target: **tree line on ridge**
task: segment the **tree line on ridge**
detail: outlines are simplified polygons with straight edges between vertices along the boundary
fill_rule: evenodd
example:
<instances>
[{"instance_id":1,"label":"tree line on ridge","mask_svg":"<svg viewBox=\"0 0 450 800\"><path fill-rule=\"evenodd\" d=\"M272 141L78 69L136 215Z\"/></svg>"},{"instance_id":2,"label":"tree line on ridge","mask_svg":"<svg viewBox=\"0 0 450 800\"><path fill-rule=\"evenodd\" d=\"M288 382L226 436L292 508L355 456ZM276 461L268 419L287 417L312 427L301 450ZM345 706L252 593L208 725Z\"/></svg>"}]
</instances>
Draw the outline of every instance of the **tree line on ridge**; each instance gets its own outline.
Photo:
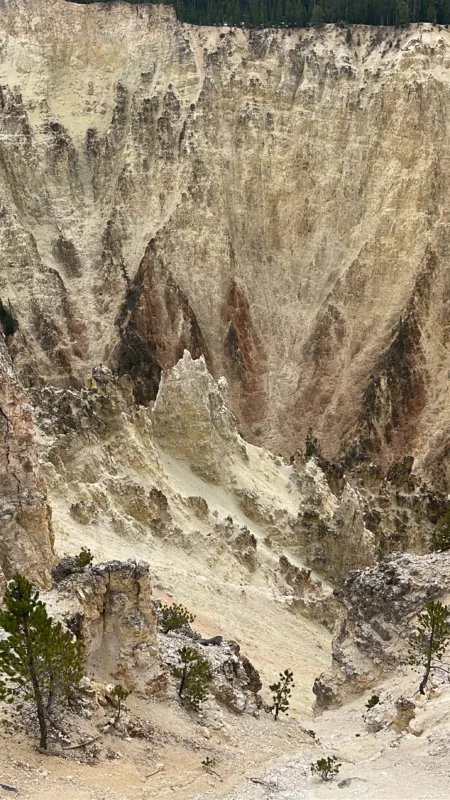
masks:
<instances>
[{"instance_id":1,"label":"tree line on ridge","mask_svg":"<svg viewBox=\"0 0 450 800\"><path fill-rule=\"evenodd\" d=\"M239 26L251 28L319 26L326 23L359 24L378 26L388 26L403 25L416 22L426 22L442 24L450 23L450 0L174 0L172 4L180 21L198 25L221 25ZM111 3L111 0L68 0L82 4L97 2ZM132 5L140 5L157 4L148 0L133 0ZM351 42L351 29L347 39Z\"/></svg>"}]
</instances>

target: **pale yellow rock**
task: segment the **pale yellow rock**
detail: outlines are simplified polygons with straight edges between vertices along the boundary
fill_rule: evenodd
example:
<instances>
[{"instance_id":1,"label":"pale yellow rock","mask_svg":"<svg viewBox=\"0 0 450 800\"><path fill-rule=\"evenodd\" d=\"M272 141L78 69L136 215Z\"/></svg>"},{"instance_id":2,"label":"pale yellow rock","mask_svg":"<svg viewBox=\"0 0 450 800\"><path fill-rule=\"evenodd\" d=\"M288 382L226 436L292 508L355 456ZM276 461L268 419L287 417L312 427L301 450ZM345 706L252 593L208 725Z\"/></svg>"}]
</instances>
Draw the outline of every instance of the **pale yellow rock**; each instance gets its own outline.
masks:
<instances>
[{"instance_id":1,"label":"pale yellow rock","mask_svg":"<svg viewBox=\"0 0 450 800\"><path fill-rule=\"evenodd\" d=\"M290 455L302 444L309 423L317 431L327 455L334 455L358 432L373 438L381 459L411 451L430 473L445 454L448 436L447 257L447 189L450 33L427 25L384 31L380 41L369 27L355 28L350 47L342 29L257 31L201 28L179 24L168 7L66 3L62 0L3 0L0 37L2 101L0 200L0 298L11 301L23 335L14 341L14 358L21 374L37 374L68 385L102 361L117 365L119 333L134 332L121 365L129 366L134 352L142 381L177 362L185 345L204 354L215 377L228 376L232 408L245 435Z\"/></svg>"},{"instance_id":2,"label":"pale yellow rock","mask_svg":"<svg viewBox=\"0 0 450 800\"><path fill-rule=\"evenodd\" d=\"M48 585L50 578L50 569L55 558L53 547L54 543L50 509L37 457L34 425L31 408L15 373L3 336L0 331L0 593L3 593L5 577L10 578L17 572L23 573L38 586Z\"/></svg>"}]
</instances>

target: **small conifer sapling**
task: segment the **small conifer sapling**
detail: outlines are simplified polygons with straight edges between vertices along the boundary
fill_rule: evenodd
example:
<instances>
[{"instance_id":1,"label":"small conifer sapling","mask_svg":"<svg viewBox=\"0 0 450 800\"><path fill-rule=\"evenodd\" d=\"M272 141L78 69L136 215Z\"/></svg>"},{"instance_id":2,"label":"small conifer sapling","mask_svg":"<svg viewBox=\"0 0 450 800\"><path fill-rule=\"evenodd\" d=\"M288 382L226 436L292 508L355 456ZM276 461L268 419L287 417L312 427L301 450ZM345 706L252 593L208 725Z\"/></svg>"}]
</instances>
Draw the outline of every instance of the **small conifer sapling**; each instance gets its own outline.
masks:
<instances>
[{"instance_id":1,"label":"small conifer sapling","mask_svg":"<svg viewBox=\"0 0 450 800\"><path fill-rule=\"evenodd\" d=\"M164 633L174 630L177 630L194 622L195 618L183 605L175 603L169 606L163 606L159 612L160 622Z\"/></svg>"},{"instance_id":2,"label":"small conifer sapling","mask_svg":"<svg viewBox=\"0 0 450 800\"><path fill-rule=\"evenodd\" d=\"M114 722L114 726L118 722L121 714L122 708L123 703L130 694L131 692L123 687L120 683L114 686L113 693L114 702L116 706L117 710L116 718Z\"/></svg>"},{"instance_id":3,"label":"small conifer sapling","mask_svg":"<svg viewBox=\"0 0 450 800\"><path fill-rule=\"evenodd\" d=\"M310 765L311 772L319 777L324 781L328 781L338 774L341 764L335 756L329 756L319 759Z\"/></svg>"},{"instance_id":4,"label":"small conifer sapling","mask_svg":"<svg viewBox=\"0 0 450 800\"><path fill-rule=\"evenodd\" d=\"M287 669L280 673L279 681L269 686L270 691L273 693L273 703L272 710L274 713L275 720L277 720L280 712L287 715L290 699L291 689L295 687L293 680L293 673Z\"/></svg>"},{"instance_id":5,"label":"small conifer sapling","mask_svg":"<svg viewBox=\"0 0 450 800\"><path fill-rule=\"evenodd\" d=\"M441 661L450 640L450 612L440 601L429 601L426 606L425 611L418 616L418 632L416 636L410 639L410 663L423 668L424 672L422 680L419 686L419 693L424 694L431 670L437 667L436 663Z\"/></svg>"},{"instance_id":6,"label":"small conifer sapling","mask_svg":"<svg viewBox=\"0 0 450 800\"><path fill-rule=\"evenodd\" d=\"M305 458L308 460L313 457L320 458L322 455L321 447L317 437L314 436L312 428L309 428L306 435L305 444Z\"/></svg>"},{"instance_id":7,"label":"small conifer sapling","mask_svg":"<svg viewBox=\"0 0 450 800\"><path fill-rule=\"evenodd\" d=\"M83 568L89 565L93 562L93 555L89 548L82 547L80 552L75 558L76 563L78 567Z\"/></svg>"},{"instance_id":8,"label":"small conifer sapling","mask_svg":"<svg viewBox=\"0 0 450 800\"><path fill-rule=\"evenodd\" d=\"M379 699L380 699L378 695L373 694L369 699L366 704L366 709L369 710L379 704Z\"/></svg>"},{"instance_id":9,"label":"small conifer sapling","mask_svg":"<svg viewBox=\"0 0 450 800\"><path fill-rule=\"evenodd\" d=\"M448 509L443 516L432 536L431 543L431 550L437 552L442 552L450 550L450 509Z\"/></svg>"},{"instance_id":10,"label":"small conifer sapling","mask_svg":"<svg viewBox=\"0 0 450 800\"><path fill-rule=\"evenodd\" d=\"M207 698L207 684L210 677L210 666L208 661L199 653L193 648L184 646L178 650L179 662L179 666L175 668L174 672L176 676L180 678L180 682L178 692L179 697L185 700L194 710L198 711L203 703Z\"/></svg>"},{"instance_id":11,"label":"small conifer sapling","mask_svg":"<svg viewBox=\"0 0 450 800\"><path fill-rule=\"evenodd\" d=\"M74 687L78 684L82 676L82 653L81 644L73 639L72 634L50 618L44 604L39 598L39 594L24 576L17 574L8 584L4 597L4 610L0 612L0 626L9 636L0 642L0 698L19 708L26 700L34 703L40 731L40 748L45 751L48 746L48 722L56 704L68 700Z\"/></svg>"}]
</instances>

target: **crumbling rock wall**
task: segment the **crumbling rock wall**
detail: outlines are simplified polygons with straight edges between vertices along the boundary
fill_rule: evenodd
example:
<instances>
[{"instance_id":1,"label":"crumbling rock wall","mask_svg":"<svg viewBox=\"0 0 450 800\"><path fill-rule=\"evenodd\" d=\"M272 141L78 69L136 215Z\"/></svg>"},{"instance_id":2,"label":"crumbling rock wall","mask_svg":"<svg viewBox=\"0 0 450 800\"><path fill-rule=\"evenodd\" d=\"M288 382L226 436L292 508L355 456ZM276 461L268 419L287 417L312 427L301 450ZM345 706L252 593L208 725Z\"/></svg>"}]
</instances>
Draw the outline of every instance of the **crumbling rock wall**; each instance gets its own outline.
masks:
<instances>
[{"instance_id":1,"label":"crumbling rock wall","mask_svg":"<svg viewBox=\"0 0 450 800\"><path fill-rule=\"evenodd\" d=\"M156 629L157 620L151 601L151 590L148 564L131 560L126 562L114 561L95 565L70 576L59 584L59 588L69 600L71 610L67 619L69 626L83 643L88 671L92 671L97 680L121 682L126 688L145 690L151 686L159 667Z\"/></svg>"},{"instance_id":2,"label":"crumbling rock wall","mask_svg":"<svg viewBox=\"0 0 450 800\"><path fill-rule=\"evenodd\" d=\"M178 631L160 637L160 643L165 663L172 669L179 664L178 650L184 646L193 647L209 662L210 674L207 689L217 701L237 713L254 713L262 706L262 700L259 694L262 687L260 676L257 670L240 650L240 646L234 641L223 641L221 636L210 644L206 644L207 640L200 640L198 636L187 629L186 632Z\"/></svg>"},{"instance_id":3,"label":"crumbling rock wall","mask_svg":"<svg viewBox=\"0 0 450 800\"><path fill-rule=\"evenodd\" d=\"M191 550L207 539L214 548L211 558L227 553L253 572L260 562L257 540L262 530L275 549L285 547L305 565L335 584L350 570L364 568L393 550L407 550L418 553L427 552L431 536L448 503L444 494L434 493L414 476L412 457L391 465L387 473L371 462L352 469L347 463L331 464L323 459L304 460L299 455L290 466L266 451L244 443L238 433L234 417L228 408L226 380L214 381L202 356L195 361L186 350L181 360L163 375L156 400L149 408L135 407L132 397L133 383L123 375L120 379L104 366L94 367L91 377L82 389L46 386L30 390L40 431L40 458L49 490L57 505L66 505L71 518L82 526L102 526L126 538L170 537L173 544ZM189 496L164 469L166 453L209 483L215 483L229 491L231 507L237 503L248 519L247 525L213 514L204 497Z\"/></svg>"},{"instance_id":4,"label":"crumbling rock wall","mask_svg":"<svg viewBox=\"0 0 450 800\"><path fill-rule=\"evenodd\" d=\"M436 553L421 556L406 554L393 554L377 564L362 571L350 572L335 593L345 612L333 642L333 669L316 679L313 689L318 707L338 705L349 695L365 691L391 672L402 662L408 663L408 639L414 629L414 619L424 608L428 601L438 599L448 603L450 582L450 553Z\"/></svg>"},{"instance_id":5,"label":"crumbling rock wall","mask_svg":"<svg viewBox=\"0 0 450 800\"><path fill-rule=\"evenodd\" d=\"M428 552L432 535L448 504L447 497L442 493L433 491L412 473L413 460L410 456L391 464L386 473L373 462L351 468L344 463L330 464L313 458L305 464L300 459L298 467L294 467L293 480L299 488L302 501L296 517L289 515L289 533L285 533L284 539L304 561L308 565L335 583L339 582L350 570L361 569L395 551L407 551L419 554Z\"/></svg>"},{"instance_id":6,"label":"crumbling rock wall","mask_svg":"<svg viewBox=\"0 0 450 800\"><path fill-rule=\"evenodd\" d=\"M332 586L314 577L309 569L298 567L290 562L286 556L281 556L276 574L277 584L287 598L289 608L293 610L299 610L311 618L317 620L331 631L334 631L336 620L343 614L339 603L334 596Z\"/></svg>"},{"instance_id":7,"label":"crumbling rock wall","mask_svg":"<svg viewBox=\"0 0 450 800\"><path fill-rule=\"evenodd\" d=\"M84 525L107 522L118 534L139 533L144 537L149 531L157 535L165 535L173 528L168 500L157 484L162 480L163 472L153 437L151 420L148 409L136 407L133 402L131 382L126 378L118 378L103 366L96 366L86 386L80 389L66 389L47 386L30 390L35 406L35 413L39 428L43 434L39 448L43 472L51 495L59 501L64 498L73 519Z\"/></svg>"},{"instance_id":8,"label":"crumbling rock wall","mask_svg":"<svg viewBox=\"0 0 450 800\"><path fill-rule=\"evenodd\" d=\"M113 561L94 565L79 571L72 564L72 574L65 577L63 570L54 569L58 593L62 596L65 607L71 609L65 614L66 624L83 643L87 670L98 680L106 682L120 682L127 688L148 695L164 696L170 685L175 686L171 672L179 664L178 651L182 646L195 646L210 663L210 680L207 687L217 700L237 712L252 713L262 705L259 693L262 685L258 672L242 653L237 642L222 641L222 636L212 640L203 640L189 629L168 634L158 633L156 604L152 603L148 563L130 560L126 562ZM60 564L64 569L71 559L64 559Z\"/></svg>"},{"instance_id":9,"label":"crumbling rock wall","mask_svg":"<svg viewBox=\"0 0 450 800\"><path fill-rule=\"evenodd\" d=\"M48 584L50 568L54 559L51 513L47 500L45 488L39 468L35 444L35 433L31 407L16 376L3 335L0 331L0 576L10 578L16 572L21 572L40 587Z\"/></svg>"}]
</instances>

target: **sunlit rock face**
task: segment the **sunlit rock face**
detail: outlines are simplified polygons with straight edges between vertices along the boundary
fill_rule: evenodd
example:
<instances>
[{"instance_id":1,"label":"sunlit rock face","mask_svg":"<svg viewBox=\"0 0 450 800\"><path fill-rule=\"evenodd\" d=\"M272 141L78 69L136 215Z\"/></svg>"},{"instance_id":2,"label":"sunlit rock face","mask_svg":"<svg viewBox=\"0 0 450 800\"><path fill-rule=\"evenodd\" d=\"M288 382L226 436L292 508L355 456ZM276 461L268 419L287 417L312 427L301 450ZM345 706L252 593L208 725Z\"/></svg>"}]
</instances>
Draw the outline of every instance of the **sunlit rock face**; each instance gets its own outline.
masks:
<instances>
[{"instance_id":1,"label":"sunlit rock face","mask_svg":"<svg viewBox=\"0 0 450 800\"><path fill-rule=\"evenodd\" d=\"M351 44L345 42L345 30L250 31L198 28L178 24L170 8L71 4L58 0L0 0L0 300L10 301L20 327L8 344L20 377L30 384L44 378L73 389L100 361L133 378L136 401L144 404L156 397L162 370L173 366L188 348L194 359L203 354L213 376L227 375L231 405L245 438L291 454L312 425L330 458L353 444L352 453L387 462L405 452L415 455L417 465L445 484L448 443L448 200L449 33L425 25L401 30L354 28Z\"/></svg>"},{"instance_id":2,"label":"sunlit rock face","mask_svg":"<svg viewBox=\"0 0 450 800\"><path fill-rule=\"evenodd\" d=\"M228 391L226 380L222 377L217 384L207 370L204 357L194 361L186 350L183 358L170 370L163 375L153 411L153 425L155 438L169 453L188 462L192 470L207 480L217 483L225 483L229 475L228 467L232 464L233 458L246 458L245 444L236 431L236 422L227 405Z\"/></svg>"},{"instance_id":3,"label":"sunlit rock face","mask_svg":"<svg viewBox=\"0 0 450 800\"><path fill-rule=\"evenodd\" d=\"M349 695L365 692L386 676L392 675L399 664L408 660L409 637L417 628L417 616L431 599L446 602L450 565L449 553L420 555L402 554L396 553L364 570L350 572L334 594L340 602L343 613L340 623L336 628L333 644L333 660L331 669L317 678L313 688L318 708L338 705Z\"/></svg>"}]
</instances>

